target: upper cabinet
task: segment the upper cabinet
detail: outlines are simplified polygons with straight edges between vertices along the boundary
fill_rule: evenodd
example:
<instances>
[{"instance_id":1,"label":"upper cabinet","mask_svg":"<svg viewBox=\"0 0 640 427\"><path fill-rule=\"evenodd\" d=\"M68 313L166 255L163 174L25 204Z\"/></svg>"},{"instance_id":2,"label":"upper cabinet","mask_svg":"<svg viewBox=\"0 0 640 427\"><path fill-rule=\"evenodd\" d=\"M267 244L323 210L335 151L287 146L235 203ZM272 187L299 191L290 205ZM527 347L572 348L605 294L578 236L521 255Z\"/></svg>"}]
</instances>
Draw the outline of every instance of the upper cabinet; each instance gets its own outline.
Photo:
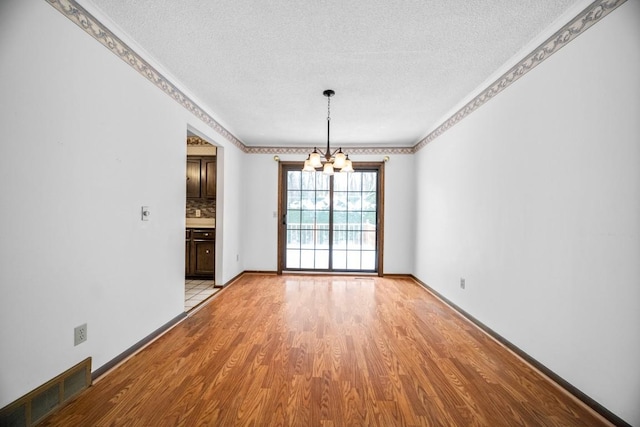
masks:
<instances>
[{"instance_id":1,"label":"upper cabinet","mask_svg":"<svg viewBox=\"0 0 640 427\"><path fill-rule=\"evenodd\" d=\"M215 199L216 195L216 156L187 156L186 190L187 198L194 199Z\"/></svg>"},{"instance_id":2,"label":"upper cabinet","mask_svg":"<svg viewBox=\"0 0 640 427\"><path fill-rule=\"evenodd\" d=\"M186 183L186 188L187 198L200 198L201 184L201 165L200 167L201 162L200 159L193 159L188 156L187 160Z\"/></svg>"},{"instance_id":3,"label":"upper cabinet","mask_svg":"<svg viewBox=\"0 0 640 427\"><path fill-rule=\"evenodd\" d=\"M210 157L206 158L201 158L201 187L203 192L202 197L207 198L216 198L216 157Z\"/></svg>"}]
</instances>

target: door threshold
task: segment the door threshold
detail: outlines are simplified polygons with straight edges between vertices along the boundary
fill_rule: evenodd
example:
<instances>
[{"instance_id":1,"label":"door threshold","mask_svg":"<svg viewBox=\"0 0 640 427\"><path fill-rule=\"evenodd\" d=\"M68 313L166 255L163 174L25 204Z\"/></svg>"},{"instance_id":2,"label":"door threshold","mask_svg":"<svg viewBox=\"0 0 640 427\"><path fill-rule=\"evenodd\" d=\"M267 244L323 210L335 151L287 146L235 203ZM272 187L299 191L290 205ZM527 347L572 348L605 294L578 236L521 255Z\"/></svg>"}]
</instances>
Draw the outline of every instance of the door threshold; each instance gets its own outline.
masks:
<instances>
[{"instance_id":1,"label":"door threshold","mask_svg":"<svg viewBox=\"0 0 640 427\"><path fill-rule=\"evenodd\" d=\"M311 275L334 276L362 276L375 277L379 276L379 272L335 272L315 271L311 270L307 271L295 270L283 270L281 274L300 275Z\"/></svg>"}]
</instances>

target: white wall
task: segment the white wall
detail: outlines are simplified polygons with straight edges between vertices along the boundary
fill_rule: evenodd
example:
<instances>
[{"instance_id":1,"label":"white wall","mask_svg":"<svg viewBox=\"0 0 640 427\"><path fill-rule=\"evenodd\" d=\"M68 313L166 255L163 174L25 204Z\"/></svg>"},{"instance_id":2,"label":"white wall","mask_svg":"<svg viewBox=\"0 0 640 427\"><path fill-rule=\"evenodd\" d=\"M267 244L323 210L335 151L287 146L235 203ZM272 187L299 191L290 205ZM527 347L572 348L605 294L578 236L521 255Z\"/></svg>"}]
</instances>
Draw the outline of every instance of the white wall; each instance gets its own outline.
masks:
<instances>
[{"instance_id":1,"label":"white wall","mask_svg":"<svg viewBox=\"0 0 640 427\"><path fill-rule=\"evenodd\" d=\"M278 163L273 160L273 154L250 154L245 159L246 180L251 185L246 185L244 205L245 242L244 247L245 270L273 271L277 270L277 235L278 219L273 216L278 210ZM390 155L390 161L385 164L385 214L384 237L384 273L400 273L407 274L413 272L413 258L411 252L414 233L412 228L414 213L413 186L413 155ZM383 155L350 155L353 161L382 161ZM279 155L282 161L304 161L304 155Z\"/></svg>"},{"instance_id":2,"label":"white wall","mask_svg":"<svg viewBox=\"0 0 640 427\"><path fill-rule=\"evenodd\" d=\"M184 257L186 126L198 127L210 140L225 146L223 139L48 4L44 1L3 1L0 28L0 216L0 408L91 355L95 370L182 312L184 302ZM240 224L229 211L238 212L241 182L238 166L244 154L232 146L223 148L225 165L222 178L229 189L224 195L224 240L221 244L238 253L241 240ZM88 323L88 342L73 347L73 328ZM231 278L241 271L237 263L223 260L220 278ZM140 221L141 205L151 206L151 221Z\"/></svg>"},{"instance_id":3,"label":"white wall","mask_svg":"<svg viewBox=\"0 0 640 427\"><path fill-rule=\"evenodd\" d=\"M278 219L274 217L273 213L278 211L278 173L279 163L273 160L273 155L250 154L246 157L243 166L246 181L251 184L244 189L243 207L241 211L243 212L244 236L245 240L243 258L245 270L260 271L277 271L277 233Z\"/></svg>"},{"instance_id":4,"label":"white wall","mask_svg":"<svg viewBox=\"0 0 640 427\"><path fill-rule=\"evenodd\" d=\"M640 425L640 283L640 44L640 3L633 1L623 5L492 100L416 154L417 197L415 275L514 344L631 424ZM460 277L466 277L466 291L459 288Z\"/></svg>"},{"instance_id":5,"label":"white wall","mask_svg":"<svg viewBox=\"0 0 640 427\"><path fill-rule=\"evenodd\" d=\"M245 270L242 245L245 232L245 226L242 213L244 205L244 190L246 179L243 175L243 168L249 156L232 146L226 149L218 150L217 159L218 176L216 199L216 282L220 284L226 284Z\"/></svg>"}]
</instances>

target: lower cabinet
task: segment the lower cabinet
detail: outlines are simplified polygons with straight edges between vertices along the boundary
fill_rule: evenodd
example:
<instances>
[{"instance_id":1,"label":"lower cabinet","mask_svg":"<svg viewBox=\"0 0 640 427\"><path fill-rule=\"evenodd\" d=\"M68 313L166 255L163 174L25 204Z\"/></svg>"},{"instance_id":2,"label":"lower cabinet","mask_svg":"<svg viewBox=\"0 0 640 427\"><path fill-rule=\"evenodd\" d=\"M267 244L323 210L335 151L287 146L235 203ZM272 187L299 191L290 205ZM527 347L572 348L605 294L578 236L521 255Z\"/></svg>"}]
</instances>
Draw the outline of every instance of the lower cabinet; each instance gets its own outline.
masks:
<instances>
[{"instance_id":1,"label":"lower cabinet","mask_svg":"<svg viewBox=\"0 0 640 427\"><path fill-rule=\"evenodd\" d=\"M215 271L215 230L211 229L187 229L186 238L186 246L185 251L186 255L185 264L185 277L209 278L213 279Z\"/></svg>"}]
</instances>

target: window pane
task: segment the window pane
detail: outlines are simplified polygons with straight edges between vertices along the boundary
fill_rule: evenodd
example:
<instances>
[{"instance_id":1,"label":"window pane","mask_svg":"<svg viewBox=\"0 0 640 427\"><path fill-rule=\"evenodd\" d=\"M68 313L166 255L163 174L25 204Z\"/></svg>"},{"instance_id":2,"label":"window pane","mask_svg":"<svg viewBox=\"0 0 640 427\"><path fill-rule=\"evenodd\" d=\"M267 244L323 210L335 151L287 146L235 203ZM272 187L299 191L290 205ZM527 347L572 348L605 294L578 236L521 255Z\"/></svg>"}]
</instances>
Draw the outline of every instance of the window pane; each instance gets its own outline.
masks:
<instances>
[{"instance_id":1,"label":"window pane","mask_svg":"<svg viewBox=\"0 0 640 427\"><path fill-rule=\"evenodd\" d=\"M334 226L334 230L344 230L346 229L347 217L347 212L341 211L343 212L338 212L334 211L333 220Z\"/></svg>"},{"instance_id":2,"label":"window pane","mask_svg":"<svg viewBox=\"0 0 640 427\"><path fill-rule=\"evenodd\" d=\"M330 176L324 174L320 172L318 172L314 175L316 175L316 189L319 190L329 190L330 182Z\"/></svg>"},{"instance_id":3,"label":"window pane","mask_svg":"<svg viewBox=\"0 0 640 427\"><path fill-rule=\"evenodd\" d=\"M329 222L329 211L316 211L316 223L318 227L326 225L326 226L328 230Z\"/></svg>"},{"instance_id":4,"label":"window pane","mask_svg":"<svg viewBox=\"0 0 640 427\"><path fill-rule=\"evenodd\" d=\"M366 270L375 270L376 255L376 251L364 251L360 254L362 254L361 265L361 269Z\"/></svg>"},{"instance_id":5,"label":"window pane","mask_svg":"<svg viewBox=\"0 0 640 427\"><path fill-rule=\"evenodd\" d=\"M316 249L329 249L329 230L327 229L323 229L325 230L320 230L316 231Z\"/></svg>"},{"instance_id":6,"label":"window pane","mask_svg":"<svg viewBox=\"0 0 640 427\"><path fill-rule=\"evenodd\" d=\"M287 242L286 247L289 248L300 248L300 231L298 230L287 230Z\"/></svg>"},{"instance_id":7,"label":"window pane","mask_svg":"<svg viewBox=\"0 0 640 427\"><path fill-rule=\"evenodd\" d=\"M362 224L367 226L363 226L363 229L371 229L372 226L375 230L375 228L377 224L377 217L376 212L363 212L362 215Z\"/></svg>"},{"instance_id":8,"label":"window pane","mask_svg":"<svg viewBox=\"0 0 640 427\"><path fill-rule=\"evenodd\" d=\"M298 250L287 250L286 253L286 267L289 268L300 268L300 255Z\"/></svg>"},{"instance_id":9,"label":"window pane","mask_svg":"<svg viewBox=\"0 0 640 427\"><path fill-rule=\"evenodd\" d=\"M300 187L304 190L314 190L315 188L315 174L313 173L306 173L302 174L300 171L302 180L302 187Z\"/></svg>"},{"instance_id":10,"label":"window pane","mask_svg":"<svg viewBox=\"0 0 640 427\"><path fill-rule=\"evenodd\" d=\"M374 231L366 231L362 232L362 249L365 250L375 250L376 248L376 232Z\"/></svg>"},{"instance_id":11,"label":"window pane","mask_svg":"<svg viewBox=\"0 0 640 427\"><path fill-rule=\"evenodd\" d=\"M301 194L302 199L301 203L302 209L315 209L315 191L302 191Z\"/></svg>"},{"instance_id":12,"label":"window pane","mask_svg":"<svg viewBox=\"0 0 640 427\"><path fill-rule=\"evenodd\" d=\"M360 249L361 245L362 232L358 231L353 231L349 230L348 232L347 247L349 249Z\"/></svg>"},{"instance_id":13,"label":"window pane","mask_svg":"<svg viewBox=\"0 0 640 427\"><path fill-rule=\"evenodd\" d=\"M287 186L288 190L293 190L300 189L301 175L301 171L289 171L287 174Z\"/></svg>"},{"instance_id":14,"label":"window pane","mask_svg":"<svg viewBox=\"0 0 640 427\"><path fill-rule=\"evenodd\" d=\"M348 200L347 202L348 206L348 210L353 211L360 211L362 208L361 197L361 193L348 193Z\"/></svg>"},{"instance_id":15,"label":"window pane","mask_svg":"<svg viewBox=\"0 0 640 427\"><path fill-rule=\"evenodd\" d=\"M376 201L376 193L374 192L366 192L362 193L362 208L363 210L372 211L376 211L377 202Z\"/></svg>"},{"instance_id":16,"label":"window pane","mask_svg":"<svg viewBox=\"0 0 640 427\"><path fill-rule=\"evenodd\" d=\"M335 211L343 211L347 209L347 193L345 192L334 192L334 205L333 207Z\"/></svg>"},{"instance_id":17,"label":"window pane","mask_svg":"<svg viewBox=\"0 0 640 427\"><path fill-rule=\"evenodd\" d=\"M288 191L287 194L287 208L291 208L298 209L301 207L300 201L301 203L301 192L299 191Z\"/></svg>"},{"instance_id":18,"label":"window pane","mask_svg":"<svg viewBox=\"0 0 640 427\"><path fill-rule=\"evenodd\" d=\"M347 266L346 261L346 251L342 250L333 250L333 268L335 269L342 270L346 269Z\"/></svg>"},{"instance_id":19,"label":"window pane","mask_svg":"<svg viewBox=\"0 0 640 427\"><path fill-rule=\"evenodd\" d=\"M362 173L349 173L348 176L348 190L351 191L361 191L362 187Z\"/></svg>"},{"instance_id":20,"label":"window pane","mask_svg":"<svg viewBox=\"0 0 640 427\"><path fill-rule=\"evenodd\" d=\"M301 250L300 253L300 268L314 269L314 251L312 250Z\"/></svg>"},{"instance_id":21,"label":"window pane","mask_svg":"<svg viewBox=\"0 0 640 427\"><path fill-rule=\"evenodd\" d=\"M362 179L362 191L376 191L377 187L377 173L375 172L363 172L361 173Z\"/></svg>"},{"instance_id":22,"label":"window pane","mask_svg":"<svg viewBox=\"0 0 640 427\"><path fill-rule=\"evenodd\" d=\"M355 212L348 212L348 224L351 225L357 226L356 229L361 229L360 224L361 226L362 218L362 214L359 210Z\"/></svg>"},{"instance_id":23,"label":"window pane","mask_svg":"<svg viewBox=\"0 0 640 427\"><path fill-rule=\"evenodd\" d=\"M287 228L299 228L300 226L301 214L299 210L288 210L286 220Z\"/></svg>"},{"instance_id":24,"label":"window pane","mask_svg":"<svg viewBox=\"0 0 640 427\"><path fill-rule=\"evenodd\" d=\"M314 241L313 230L306 228L301 231L301 241L300 243L302 248L308 249L314 247Z\"/></svg>"},{"instance_id":25,"label":"window pane","mask_svg":"<svg viewBox=\"0 0 640 427\"><path fill-rule=\"evenodd\" d=\"M341 249L346 249L347 245L347 233L344 229L337 232L334 226L333 246L334 248Z\"/></svg>"},{"instance_id":26,"label":"window pane","mask_svg":"<svg viewBox=\"0 0 640 427\"><path fill-rule=\"evenodd\" d=\"M350 174L344 173L342 174L334 174L334 191L345 191L347 190L347 186L348 178Z\"/></svg>"},{"instance_id":27,"label":"window pane","mask_svg":"<svg viewBox=\"0 0 640 427\"><path fill-rule=\"evenodd\" d=\"M317 191L316 194L316 209L324 210L328 210L330 207L330 195L329 191Z\"/></svg>"},{"instance_id":28,"label":"window pane","mask_svg":"<svg viewBox=\"0 0 640 427\"><path fill-rule=\"evenodd\" d=\"M303 227L306 226L308 227L313 225L315 222L315 211L311 210L306 210L301 212L302 214L302 218L301 223Z\"/></svg>"},{"instance_id":29,"label":"window pane","mask_svg":"<svg viewBox=\"0 0 640 427\"><path fill-rule=\"evenodd\" d=\"M315 263L315 268L318 269L328 269L329 267L329 250L318 250L314 252L316 253Z\"/></svg>"},{"instance_id":30,"label":"window pane","mask_svg":"<svg viewBox=\"0 0 640 427\"><path fill-rule=\"evenodd\" d=\"M359 270L361 267L361 253L358 251L347 251L347 269L352 270Z\"/></svg>"}]
</instances>

